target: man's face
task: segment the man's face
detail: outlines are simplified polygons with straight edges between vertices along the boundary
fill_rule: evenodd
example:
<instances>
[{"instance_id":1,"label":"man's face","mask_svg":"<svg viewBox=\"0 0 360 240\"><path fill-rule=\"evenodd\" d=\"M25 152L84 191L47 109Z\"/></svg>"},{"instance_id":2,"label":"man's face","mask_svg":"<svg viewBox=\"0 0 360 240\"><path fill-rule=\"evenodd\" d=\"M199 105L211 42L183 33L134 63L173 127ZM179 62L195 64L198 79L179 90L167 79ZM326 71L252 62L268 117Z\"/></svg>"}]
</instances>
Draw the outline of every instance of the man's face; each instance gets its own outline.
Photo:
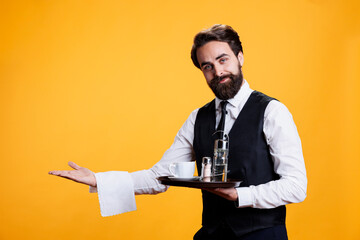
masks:
<instances>
[{"instance_id":1,"label":"man's face","mask_svg":"<svg viewBox=\"0 0 360 240\"><path fill-rule=\"evenodd\" d=\"M209 86L217 97L222 100L226 100L234 97L239 90L243 82L243 78L241 69L243 62L243 56L240 51L237 57L235 55L228 44L229 43L216 41L211 41L201 47L197 51L197 58L201 69Z\"/></svg>"}]
</instances>

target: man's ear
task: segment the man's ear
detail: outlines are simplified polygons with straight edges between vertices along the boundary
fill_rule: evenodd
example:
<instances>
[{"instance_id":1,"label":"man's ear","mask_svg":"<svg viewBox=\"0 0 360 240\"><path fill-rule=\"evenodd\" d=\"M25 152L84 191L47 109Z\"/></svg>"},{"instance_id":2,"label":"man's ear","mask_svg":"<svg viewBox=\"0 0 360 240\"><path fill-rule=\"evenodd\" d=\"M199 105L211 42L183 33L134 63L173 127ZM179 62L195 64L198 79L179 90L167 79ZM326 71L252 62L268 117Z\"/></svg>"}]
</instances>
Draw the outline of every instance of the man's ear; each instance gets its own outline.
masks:
<instances>
[{"instance_id":1,"label":"man's ear","mask_svg":"<svg viewBox=\"0 0 360 240\"><path fill-rule=\"evenodd\" d=\"M240 50L237 57L240 63L241 67L243 66L244 60L243 54Z\"/></svg>"}]
</instances>

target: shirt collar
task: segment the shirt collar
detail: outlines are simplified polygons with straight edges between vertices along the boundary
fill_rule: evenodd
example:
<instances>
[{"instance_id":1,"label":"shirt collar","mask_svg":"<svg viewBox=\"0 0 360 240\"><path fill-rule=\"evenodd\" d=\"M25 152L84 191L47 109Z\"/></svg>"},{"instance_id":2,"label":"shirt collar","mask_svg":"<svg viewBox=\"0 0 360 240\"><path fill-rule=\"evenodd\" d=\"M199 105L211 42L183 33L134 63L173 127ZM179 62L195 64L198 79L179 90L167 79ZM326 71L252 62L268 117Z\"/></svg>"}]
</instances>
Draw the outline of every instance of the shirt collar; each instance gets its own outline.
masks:
<instances>
[{"instance_id":1,"label":"shirt collar","mask_svg":"<svg viewBox=\"0 0 360 240\"><path fill-rule=\"evenodd\" d=\"M247 81L244 78L243 83L243 84L237 94L232 98L227 100L232 107L236 108L240 107L239 106L244 100L246 98L250 95L252 91ZM215 100L215 105L217 110L221 111L220 107L220 103L222 100L216 97Z\"/></svg>"}]
</instances>

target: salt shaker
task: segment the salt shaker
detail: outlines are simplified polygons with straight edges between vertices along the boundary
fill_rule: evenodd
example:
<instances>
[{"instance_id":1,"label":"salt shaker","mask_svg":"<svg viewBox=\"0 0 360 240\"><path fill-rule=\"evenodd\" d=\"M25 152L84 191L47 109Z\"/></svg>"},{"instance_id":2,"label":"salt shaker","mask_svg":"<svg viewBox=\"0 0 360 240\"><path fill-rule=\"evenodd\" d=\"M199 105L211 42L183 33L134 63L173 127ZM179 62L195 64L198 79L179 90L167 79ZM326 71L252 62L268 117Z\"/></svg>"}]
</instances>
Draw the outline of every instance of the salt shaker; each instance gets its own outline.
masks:
<instances>
[{"instance_id":1,"label":"salt shaker","mask_svg":"<svg viewBox=\"0 0 360 240\"><path fill-rule=\"evenodd\" d=\"M202 165L201 176L201 180L205 182L209 182L211 181L211 177L212 161L211 157L203 157L202 160Z\"/></svg>"}]
</instances>

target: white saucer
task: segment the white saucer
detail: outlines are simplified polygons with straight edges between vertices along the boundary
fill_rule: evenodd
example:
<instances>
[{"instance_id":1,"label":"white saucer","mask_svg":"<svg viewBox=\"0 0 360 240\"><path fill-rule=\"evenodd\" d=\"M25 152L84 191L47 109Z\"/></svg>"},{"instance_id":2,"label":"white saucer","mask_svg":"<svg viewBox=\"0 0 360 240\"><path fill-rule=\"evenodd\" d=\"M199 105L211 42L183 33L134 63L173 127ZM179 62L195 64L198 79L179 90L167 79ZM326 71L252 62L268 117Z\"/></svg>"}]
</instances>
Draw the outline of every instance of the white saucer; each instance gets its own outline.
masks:
<instances>
[{"instance_id":1,"label":"white saucer","mask_svg":"<svg viewBox=\"0 0 360 240\"><path fill-rule=\"evenodd\" d=\"M197 176L184 178L183 178L171 176L168 176L169 179L174 180L189 180L187 181L192 180L197 180L201 177Z\"/></svg>"}]
</instances>

